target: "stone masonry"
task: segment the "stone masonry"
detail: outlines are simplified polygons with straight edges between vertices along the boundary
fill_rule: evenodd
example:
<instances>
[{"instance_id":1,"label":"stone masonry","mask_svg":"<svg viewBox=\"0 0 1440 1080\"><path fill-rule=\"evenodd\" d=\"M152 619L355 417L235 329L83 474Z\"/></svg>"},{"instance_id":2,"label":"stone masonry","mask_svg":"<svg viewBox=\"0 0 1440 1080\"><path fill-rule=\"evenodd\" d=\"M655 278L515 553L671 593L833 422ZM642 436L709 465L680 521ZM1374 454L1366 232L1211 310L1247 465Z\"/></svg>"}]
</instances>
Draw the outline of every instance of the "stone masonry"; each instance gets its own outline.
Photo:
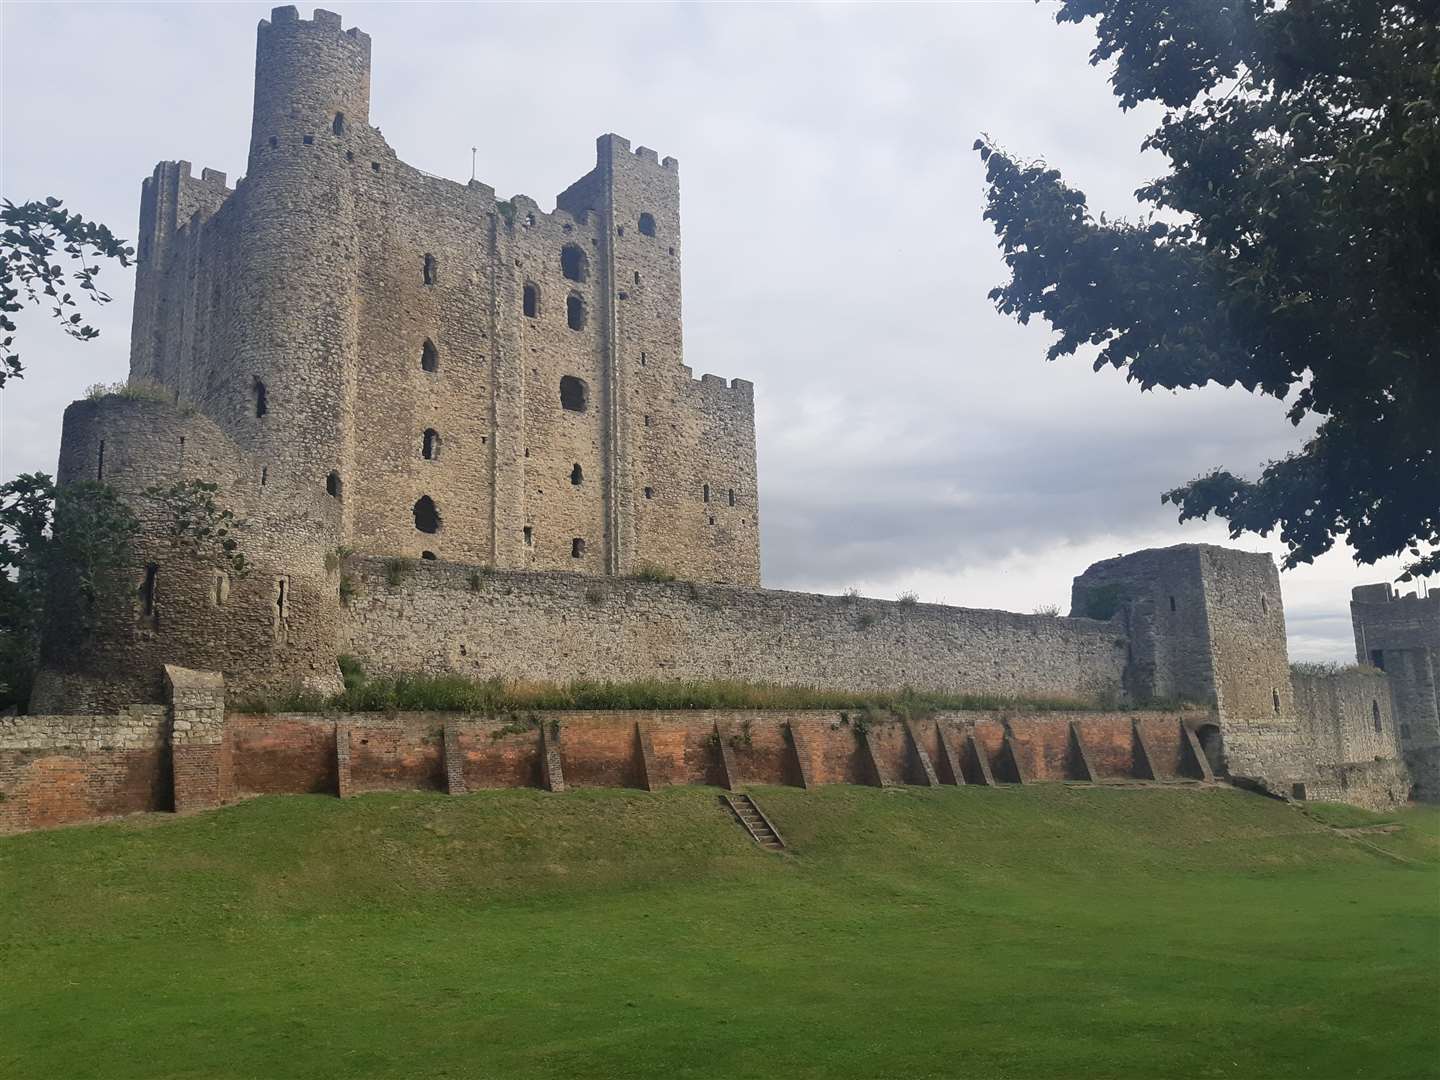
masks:
<instances>
[{"instance_id":1,"label":"stone masonry","mask_svg":"<svg viewBox=\"0 0 1440 1080\"><path fill-rule=\"evenodd\" d=\"M1384 672L1390 688L1399 746L1414 782L1416 798L1440 802L1440 594L1398 596L1388 583L1354 588L1351 607L1358 661Z\"/></svg>"},{"instance_id":2,"label":"stone masonry","mask_svg":"<svg viewBox=\"0 0 1440 1080\"><path fill-rule=\"evenodd\" d=\"M158 534L141 537L135 610L113 613L103 644L91 657L52 652L37 688L36 709L106 707L157 696L164 661L243 673L240 684L337 688L331 664L310 665L318 653L333 658L335 580L325 573L326 556L340 550L528 570L618 575L657 570L691 580L758 585L759 537L752 384L693 374L683 361L680 309L679 165L613 134L598 138L596 166L559 195L553 213L522 194L503 200L487 184L444 181L402 163L370 120L370 37L321 9L309 21L283 6L259 24L248 172L231 190L223 173L163 161L142 187L130 381L161 388L174 404L114 398L74 404L65 414L59 480L100 479L127 493L189 477L218 482L229 505L250 523L246 553L257 571L241 584L179 561Z\"/></svg>"}]
</instances>

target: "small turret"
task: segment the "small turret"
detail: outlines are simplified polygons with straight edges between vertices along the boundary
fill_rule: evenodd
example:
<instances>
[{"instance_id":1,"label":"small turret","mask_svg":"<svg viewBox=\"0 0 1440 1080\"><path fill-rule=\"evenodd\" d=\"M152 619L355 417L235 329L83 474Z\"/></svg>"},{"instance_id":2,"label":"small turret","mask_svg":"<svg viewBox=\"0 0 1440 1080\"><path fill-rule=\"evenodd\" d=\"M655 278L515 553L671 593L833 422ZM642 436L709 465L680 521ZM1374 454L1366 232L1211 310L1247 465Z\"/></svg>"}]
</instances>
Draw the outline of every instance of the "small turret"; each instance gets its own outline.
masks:
<instances>
[{"instance_id":1,"label":"small turret","mask_svg":"<svg viewBox=\"0 0 1440 1080\"><path fill-rule=\"evenodd\" d=\"M342 134L351 126L368 126L371 44L369 36L355 28L343 30L340 15L316 8L313 20L301 20L294 6L273 8L270 20L261 20L258 27L254 105L250 154L251 174L264 157L263 151L279 144Z\"/></svg>"}]
</instances>

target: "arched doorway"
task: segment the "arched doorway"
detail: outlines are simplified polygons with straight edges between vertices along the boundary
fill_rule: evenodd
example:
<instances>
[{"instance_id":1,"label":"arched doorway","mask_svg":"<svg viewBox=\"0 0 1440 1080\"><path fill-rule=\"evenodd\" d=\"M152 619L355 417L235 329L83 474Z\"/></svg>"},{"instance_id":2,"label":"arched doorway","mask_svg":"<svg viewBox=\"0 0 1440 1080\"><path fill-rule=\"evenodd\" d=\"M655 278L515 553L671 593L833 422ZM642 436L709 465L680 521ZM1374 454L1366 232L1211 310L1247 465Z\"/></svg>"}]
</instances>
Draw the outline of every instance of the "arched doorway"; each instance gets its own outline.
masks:
<instances>
[{"instance_id":1,"label":"arched doorway","mask_svg":"<svg viewBox=\"0 0 1440 1080\"><path fill-rule=\"evenodd\" d=\"M1224 774L1222 737L1218 725L1212 724L1205 724L1196 729L1196 736L1205 755L1213 774L1219 776Z\"/></svg>"}]
</instances>

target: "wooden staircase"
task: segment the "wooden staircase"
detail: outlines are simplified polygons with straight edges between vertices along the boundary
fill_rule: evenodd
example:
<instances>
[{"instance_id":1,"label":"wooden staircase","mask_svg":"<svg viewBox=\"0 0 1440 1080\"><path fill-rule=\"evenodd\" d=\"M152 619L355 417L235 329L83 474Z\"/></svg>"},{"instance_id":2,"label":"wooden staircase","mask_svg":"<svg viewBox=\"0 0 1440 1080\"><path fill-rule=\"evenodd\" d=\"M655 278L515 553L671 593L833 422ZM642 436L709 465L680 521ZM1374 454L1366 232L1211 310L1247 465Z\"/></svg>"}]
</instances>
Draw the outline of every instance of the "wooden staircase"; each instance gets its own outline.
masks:
<instances>
[{"instance_id":1,"label":"wooden staircase","mask_svg":"<svg viewBox=\"0 0 1440 1080\"><path fill-rule=\"evenodd\" d=\"M785 851L785 844L780 835L751 796L743 792L719 796L721 800L727 805L757 844L769 851L780 852Z\"/></svg>"}]
</instances>

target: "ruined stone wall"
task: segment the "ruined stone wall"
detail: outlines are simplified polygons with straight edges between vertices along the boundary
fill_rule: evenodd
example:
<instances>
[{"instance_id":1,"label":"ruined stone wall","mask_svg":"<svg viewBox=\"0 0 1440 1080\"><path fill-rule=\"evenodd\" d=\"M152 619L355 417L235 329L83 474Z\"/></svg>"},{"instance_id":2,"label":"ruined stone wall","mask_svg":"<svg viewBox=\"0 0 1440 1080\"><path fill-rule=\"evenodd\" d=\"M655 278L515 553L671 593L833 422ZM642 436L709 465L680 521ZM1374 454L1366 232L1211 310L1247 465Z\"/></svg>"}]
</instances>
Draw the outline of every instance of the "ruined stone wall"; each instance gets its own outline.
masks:
<instances>
[{"instance_id":1,"label":"ruined stone wall","mask_svg":"<svg viewBox=\"0 0 1440 1080\"><path fill-rule=\"evenodd\" d=\"M1297 715L1292 719L1225 722L1225 752L1233 774L1264 783L1271 790L1290 797L1348 802L1373 808L1386 808L1407 800L1411 784L1401 758L1386 676L1375 669L1355 669L1332 673L1296 673L1292 675Z\"/></svg>"},{"instance_id":2,"label":"ruined stone wall","mask_svg":"<svg viewBox=\"0 0 1440 1080\"><path fill-rule=\"evenodd\" d=\"M85 641L47 641L30 706L31 712L109 711L135 701L157 702L163 699L162 666L168 662L223 672L240 692L262 693L300 685L328 692L339 688L333 659L336 636L338 573L326 567L323 551L325 499L312 492L290 504L287 528L264 527L275 508L232 439L202 412L152 401L113 396L71 404L65 415L58 479L61 484L100 478L133 508L143 527L134 544L128 583L97 614L98 630ZM242 536L250 570L242 577L214 562L201 561L173 542L159 503L143 495L146 489L197 477L217 483L219 500L252 525Z\"/></svg>"},{"instance_id":3,"label":"ruined stone wall","mask_svg":"<svg viewBox=\"0 0 1440 1080\"><path fill-rule=\"evenodd\" d=\"M1440 802L1440 594L1398 596L1388 583L1354 588L1351 607L1358 662L1383 669L1388 677L1400 747L1413 778L1415 799Z\"/></svg>"},{"instance_id":4,"label":"ruined stone wall","mask_svg":"<svg viewBox=\"0 0 1440 1080\"><path fill-rule=\"evenodd\" d=\"M1216 706L1223 721L1281 721L1297 715L1291 682L1283 604L1278 571L1271 557L1210 545L1197 545L1206 603L1211 661L1215 672Z\"/></svg>"},{"instance_id":5,"label":"ruined stone wall","mask_svg":"<svg viewBox=\"0 0 1440 1080\"><path fill-rule=\"evenodd\" d=\"M1075 579L1072 588L1071 616L1117 617L1129 638L1126 675L1126 688L1136 700L1179 700L1209 704L1215 699L1214 669L1209 647L1210 627L1198 547L1194 544L1144 551L1096 563Z\"/></svg>"},{"instance_id":6,"label":"ruined stone wall","mask_svg":"<svg viewBox=\"0 0 1440 1080\"><path fill-rule=\"evenodd\" d=\"M1278 574L1271 558L1208 545L1183 545L1119 557L1092 566L1074 582L1072 613L1113 608L1128 634L1127 688L1136 699L1172 698L1214 705L1217 743L1209 748L1220 771L1288 797L1338 799L1368 805L1390 805L1405 798L1409 787L1396 751L1395 728L1384 677L1362 672L1291 680Z\"/></svg>"},{"instance_id":7,"label":"ruined stone wall","mask_svg":"<svg viewBox=\"0 0 1440 1080\"><path fill-rule=\"evenodd\" d=\"M420 561L404 566L394 586L384 560L352 559L346 569L356 593L345 608L341 650L358 656L370 673L417 671L560 681L575 679L730 679L853 689L915 688L1097 700L1118 698L1125 655L1124 634L1114 625L1095 621L743 588L550 574L484 573L475 568Z\"/></svg>"}]
</instances>

